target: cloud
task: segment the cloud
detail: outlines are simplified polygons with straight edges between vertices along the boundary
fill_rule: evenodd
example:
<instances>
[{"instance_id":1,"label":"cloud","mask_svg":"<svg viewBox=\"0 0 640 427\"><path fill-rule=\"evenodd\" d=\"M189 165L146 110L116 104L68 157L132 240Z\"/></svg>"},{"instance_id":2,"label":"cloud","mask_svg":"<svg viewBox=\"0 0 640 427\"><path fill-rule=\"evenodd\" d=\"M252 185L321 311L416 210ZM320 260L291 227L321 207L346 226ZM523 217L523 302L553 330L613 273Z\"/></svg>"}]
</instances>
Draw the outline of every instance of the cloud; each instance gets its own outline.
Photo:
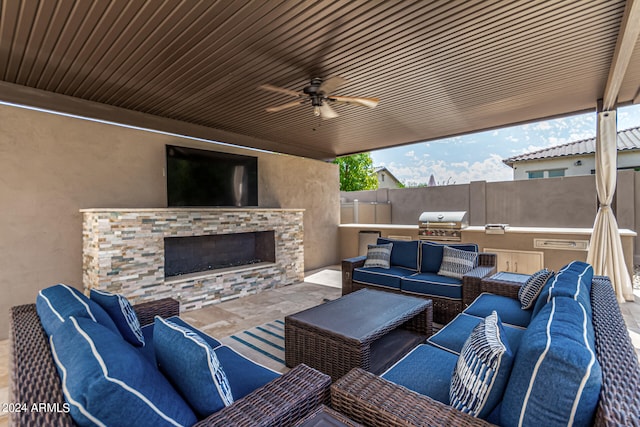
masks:
<instances>
[{"instance_id":1,"label":"cloud","mask_svg":"<svg viewBox=\"0 0 640 427\"><path fill-rule=\"evenodd\" d=\"M513 179L513 174L512 169L505 165L502 161L502 157L496 154L490 154L487 158L479 161L471 162L447 162L442 160L434 161L420 161L409 165L405 164L392 163L388 167L396 177L408 185L418 185L428 183L430 176L433 175L438 183L452 183L461 184L468 183L472 181L509 181Z\"/></svg>"},{"instance_id":2,"label":"cloud","mask_svg":"<svg viewBox=\"0 0 640 427\"><path fill-rule=\"evenodd\" d=\"M406 151L405 156L410 157L415 157L415 152L416 151L412 150L407 152Z\"/></svg>"}]
</instances>

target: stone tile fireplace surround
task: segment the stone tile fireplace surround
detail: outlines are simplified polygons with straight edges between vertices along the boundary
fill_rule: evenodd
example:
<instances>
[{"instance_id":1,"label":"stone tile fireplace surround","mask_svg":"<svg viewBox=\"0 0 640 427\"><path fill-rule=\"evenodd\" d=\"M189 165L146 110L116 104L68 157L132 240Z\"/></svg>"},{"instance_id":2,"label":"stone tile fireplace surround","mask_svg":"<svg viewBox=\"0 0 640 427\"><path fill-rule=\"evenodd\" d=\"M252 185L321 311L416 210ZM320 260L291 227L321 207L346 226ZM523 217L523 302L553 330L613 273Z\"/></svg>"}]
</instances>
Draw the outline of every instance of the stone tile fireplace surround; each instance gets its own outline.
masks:
<instances>
[{"instance_id":1,"label":"stone tile fireplace surround","mask_svg":"<svg viewBox=\"0 0 640 427\"><path fill-rule=\"evenodd\" d=\"M304 280L303 209L225 208L160 208L156 209L82 209L83 219L83 280L86 293L92 288L123 294L134 304L166 297L172 297L181 300L181 309L185 311L199 308L244 295L256 293L264 289L280 287ZM165 277L165 239L184 237L224 235L224 242L235 233L244 243L250 234L272 236L275 258L271 255L244 265L219 268L175 276ZM225 245L214 245L212 251L223 250ZM258 246L264 246L264 238L257 238ZM258 248L257 253L263 252Z\"/></svg>"}]
</instances>

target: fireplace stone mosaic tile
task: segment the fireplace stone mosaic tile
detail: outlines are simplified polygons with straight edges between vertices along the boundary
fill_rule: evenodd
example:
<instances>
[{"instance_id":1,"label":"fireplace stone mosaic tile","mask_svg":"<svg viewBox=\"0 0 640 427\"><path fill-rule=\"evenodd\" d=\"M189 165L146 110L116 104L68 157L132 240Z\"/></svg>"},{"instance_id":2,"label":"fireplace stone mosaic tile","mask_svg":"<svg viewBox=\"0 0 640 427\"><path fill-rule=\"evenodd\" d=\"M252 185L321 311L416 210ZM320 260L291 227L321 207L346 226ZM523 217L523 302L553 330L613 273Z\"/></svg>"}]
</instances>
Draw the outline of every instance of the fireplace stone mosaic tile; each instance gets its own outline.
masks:
<instances>
[{"instance_id":1,"label":"fireplace stone mosaic tile","mask_svg":"<svg viewBox=\"0 0 640 427\"><path fill-rule=\"evenodd\" d=\"M92 288L123 294L134 304L166 297L180 299L182 311L192 310L266 289L279 287L304 281L303 209L231 209L221 208L207 209L83 209L83 280L86 293ZM164 237L178 237L244 233L273 230L275 242L275 262L265 262L165 278Z\"/></svg>"}]
</instances>

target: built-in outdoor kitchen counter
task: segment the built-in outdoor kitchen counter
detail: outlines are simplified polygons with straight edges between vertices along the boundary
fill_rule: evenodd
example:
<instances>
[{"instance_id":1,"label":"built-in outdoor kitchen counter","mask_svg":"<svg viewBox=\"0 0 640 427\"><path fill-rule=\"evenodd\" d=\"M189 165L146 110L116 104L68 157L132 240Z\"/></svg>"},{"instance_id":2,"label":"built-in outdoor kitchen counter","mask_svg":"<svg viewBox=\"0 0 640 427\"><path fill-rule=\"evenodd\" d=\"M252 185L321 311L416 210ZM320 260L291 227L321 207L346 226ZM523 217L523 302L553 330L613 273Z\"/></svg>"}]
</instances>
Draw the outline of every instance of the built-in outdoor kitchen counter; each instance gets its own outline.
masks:
<instances>
[{"instance_id":1,"label":"built-in outdoor kitchen counter","mask_svg":"<svg viewBox=\"0 0 640 427\"><path fill-rule=\"evenodd\" d=\"M592 228L507 227L502 234L489 234L484 226L470 226L461 230L461 241L465 243L477 243L481 251L494 252L498 254L498 270L525 273L533 273L543 266L556 270L573 260L586 261L588 246L591 238ZM341 224L339 227L341 259L347 258L366 253L366 245L359 244L375 236L378 230L382 237L406 239L418 239L419 225L369 224ZM628 271L633 272L633 260L635 232L627 229L621 229L622 244ZM500 233L500 230L494 230L493 233Z\"/></svg>"}]
</instances>

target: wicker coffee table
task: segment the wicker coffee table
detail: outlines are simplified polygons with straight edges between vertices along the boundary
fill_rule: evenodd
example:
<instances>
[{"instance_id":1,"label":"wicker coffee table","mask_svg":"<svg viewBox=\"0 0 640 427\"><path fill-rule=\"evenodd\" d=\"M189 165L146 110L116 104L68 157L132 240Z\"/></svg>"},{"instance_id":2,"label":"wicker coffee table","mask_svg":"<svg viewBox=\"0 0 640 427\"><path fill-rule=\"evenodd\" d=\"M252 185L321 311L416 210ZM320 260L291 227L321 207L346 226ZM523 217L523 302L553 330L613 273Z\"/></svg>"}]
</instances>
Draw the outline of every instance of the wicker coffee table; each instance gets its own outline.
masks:
<instances>
[{"instance_id":1,"label":"wicker coffee table","mask_svg":"<svg viewBox=\"0 0 640 427\"><path fill-rule=\"evenodd\" d=\"M431 300L367 289L363 289L340 298L298 313L285 317L285 358L287 367L294 367L302 362L329 375L335 380L341 377L354 367L359 367L376 374L381 373L401 358L413 348L432 334L432 304Z\"/></svg>"}]
</instances>

